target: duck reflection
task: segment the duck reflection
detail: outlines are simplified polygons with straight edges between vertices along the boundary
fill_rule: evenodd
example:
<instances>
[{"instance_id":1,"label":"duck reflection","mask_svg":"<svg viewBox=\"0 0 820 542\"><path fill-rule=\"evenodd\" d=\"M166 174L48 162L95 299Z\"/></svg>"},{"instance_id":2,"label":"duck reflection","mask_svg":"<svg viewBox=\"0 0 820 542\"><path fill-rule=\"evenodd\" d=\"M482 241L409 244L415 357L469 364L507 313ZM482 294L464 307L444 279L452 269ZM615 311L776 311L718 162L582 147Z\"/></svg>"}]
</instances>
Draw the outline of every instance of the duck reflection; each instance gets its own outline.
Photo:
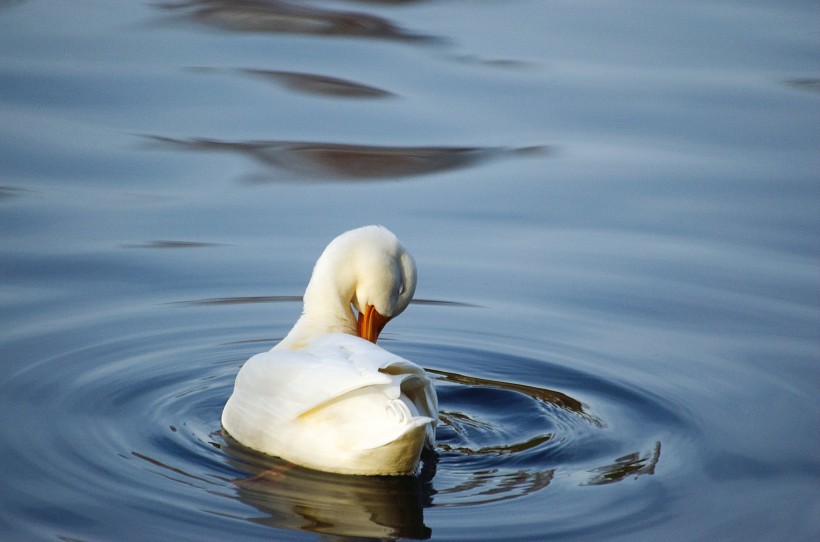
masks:
<instances>
[{"instance_id":1,"label":"duck reflection","mask_svg":"<svg viewBox=\"0 0 820 542\"><path fill-rule=\"evenodd\" d=\"M281 33L377 38L397 40L430 41L434 38L408 32L386 19L375 15L358 11L335 10L306 5L302 2L298 3L279 0L190 0L179 2L171 2L161 6L167 9L180 11L186 17L193 21L223 30L236 32Z\"/></svg>"},{"instance_id":2,"label":"duck reflection","mask_svg":"<svg viewBox=\"0 0 820 542\"><path fill-rule=\"evenodd\" d=\"M305 469L274 458L258 454L239 445L228 434L222 433L230 463L237 470L248 473L248 477L233 480L239 500L259 510L263 515L250 519L253 523L294 530L300 530L342 537L358 537L367 539L394 540L399 538L428 539L432 532L423 522L423 508L430 504L432 491L430 482L434 469L434 458L426 457L421 473L417 476L345 476Z\"/></svg>"},{"instance_id":3,"label":"duck reflection","mask_svg":"<svg viewBox=\"0 0 820 542\"><path fill-rule=\"evenodd\" d=\"M265 165L297 175L302 178L321 180L337 179L348 180L361 180L394 178L433 173L465 167L490 158L513 154L541 153L545 147L528 147L512 149L492 147L407 147L283 141L224 141L209 139L176 139L157 136L147 136L152 140L163 145L192 150L211 151L230 151L250 156Z\"/></svg>"}]
</instances>

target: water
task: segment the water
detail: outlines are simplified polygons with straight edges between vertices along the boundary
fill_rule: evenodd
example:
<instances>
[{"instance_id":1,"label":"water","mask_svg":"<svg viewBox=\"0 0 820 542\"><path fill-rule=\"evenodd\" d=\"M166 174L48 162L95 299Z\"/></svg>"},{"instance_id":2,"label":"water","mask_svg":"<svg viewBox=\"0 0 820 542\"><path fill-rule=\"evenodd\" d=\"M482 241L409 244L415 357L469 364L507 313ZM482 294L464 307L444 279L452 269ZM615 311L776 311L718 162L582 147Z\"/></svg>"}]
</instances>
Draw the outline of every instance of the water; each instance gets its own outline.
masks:
<instances>
[{"instance_id":1,"label":"water","mask_svg":"<svg viewBox=\"0 0 820 542\"><path fill-rule=\"evenodd\" d=\"M0 465L0 534L4 540L308 540L352 537L451 540L816 540L820 534L818 359L820 352L820 153L818 10L815 2L418 2L276 2L104 3L33 1L0 2ZM437 450L414 479L340 477L299 469L245 450L221 432L219 417L240 365L253 354L271 347L293 325L311 265L327 242L342 231L371 222L389 226L413 253L420 269L419 300L385 330L381 345L426 367L436 379L442 417Z\"/></svg>"}]
</instances>

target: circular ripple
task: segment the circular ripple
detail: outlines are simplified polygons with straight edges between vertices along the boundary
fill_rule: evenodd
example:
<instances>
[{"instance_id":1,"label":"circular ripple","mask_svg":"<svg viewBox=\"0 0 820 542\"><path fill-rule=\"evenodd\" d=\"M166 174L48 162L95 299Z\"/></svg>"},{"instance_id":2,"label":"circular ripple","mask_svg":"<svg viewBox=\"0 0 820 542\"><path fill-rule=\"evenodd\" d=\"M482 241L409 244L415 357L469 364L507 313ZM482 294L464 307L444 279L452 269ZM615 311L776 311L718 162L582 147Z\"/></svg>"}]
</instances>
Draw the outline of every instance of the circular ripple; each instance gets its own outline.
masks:
<instances>
[{"instance_id":1,"label":"circular ripple","mask_svg":"<svg viewBox=\"0 0 820 542\"><path fill-rule=\"evenodd\" d=\"M566 367L534 359L466 348L425 347L414 353L441 364L459 367L495 367L494 372L502 372L505 367L555 383L556 389L435 369L429 371L438 377L436 388L439 394L441 422L437 435L438 457L433 506L464 506L509 500L544 490L557 479L571 480L574 485L598 485L653 473L661 455L657 429L683 424L673 411L657 402L647 407L648 399L639 392ZM616 418L605 417L586 404L586 400L603 404ZM623 426L643 428L636 433Z\"/></svg>"},{"instance_id":2,"label":"circular ripple","mask_svg":"<svg viewBox=\"0 0 820 542\"><path fill-rule=\"evenodd\" d=\"M243 448L220 430L220 415L238 369L249 356L273 343L244 338L249 332L265 337L266 327L231 328L177 323L126 335L122 330L141 328L113 320L103 335L115 338L92 345L76 344L15 372L4 386L8 404L20 410L9 415L25 421L3 436L20 464L11 466L48 478L54 499L9 511L34 534L80 538L110 531L112 521L126 532L141 533L151 518L162 517L162 530L209 538L218 532L237 538L255 538L276 527L284 538L306 531L351 536L390 538L428 538L432 533L424 518L439 509L469 509L476 505L496 504L537 494L562 493L557 487L591 487L652 474L661 460L661 429L683 424L669 409L647 394L545 361L474 349L388 341L386 347L411 359L428 360L440 399L441 422L437 431L437 453L426 456L417 477L366 477L333 475L304 469ZM12 475L8 486L22 495L32 492L30 478ZM514 366L516 375L531 375L527 382L508 381L495 376ZM112 511L101 521L97 510L101 505ZM62 502L75 502L68 512Z\"/></svg>"}]
</instances>

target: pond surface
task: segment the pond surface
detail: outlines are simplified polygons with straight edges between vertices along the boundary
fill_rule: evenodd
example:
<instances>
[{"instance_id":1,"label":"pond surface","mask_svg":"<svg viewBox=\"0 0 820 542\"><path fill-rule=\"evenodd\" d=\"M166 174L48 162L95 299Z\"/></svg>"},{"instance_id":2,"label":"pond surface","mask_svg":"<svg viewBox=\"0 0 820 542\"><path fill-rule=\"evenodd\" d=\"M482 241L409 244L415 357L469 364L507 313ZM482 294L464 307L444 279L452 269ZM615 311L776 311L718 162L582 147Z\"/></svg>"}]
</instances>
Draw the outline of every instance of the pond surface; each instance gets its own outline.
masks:
<instances>
[{"instance_id":1,"label":"pond surface","mask_svg":"<svg viewBox=\"0 0 820 542\"><path fill-rule=\"evenodd\" d=\"M554 1L219 1L120 2L4 0L0 5L0 534L3 540L330 540L351 538L461 540L814 540L820 539L820 152L820 11L815 1L630 2ZM414 254L419 270L418 300L383 333L382 346L425 367L435 379L442 414L436 455L426 458L417 477L338 477L299 468L247 451L220 430L220 413L243 361L277 343L296 319L311 266L329 240L347 229L372 223L387 225Z\"/></svg>"}]
</instances>

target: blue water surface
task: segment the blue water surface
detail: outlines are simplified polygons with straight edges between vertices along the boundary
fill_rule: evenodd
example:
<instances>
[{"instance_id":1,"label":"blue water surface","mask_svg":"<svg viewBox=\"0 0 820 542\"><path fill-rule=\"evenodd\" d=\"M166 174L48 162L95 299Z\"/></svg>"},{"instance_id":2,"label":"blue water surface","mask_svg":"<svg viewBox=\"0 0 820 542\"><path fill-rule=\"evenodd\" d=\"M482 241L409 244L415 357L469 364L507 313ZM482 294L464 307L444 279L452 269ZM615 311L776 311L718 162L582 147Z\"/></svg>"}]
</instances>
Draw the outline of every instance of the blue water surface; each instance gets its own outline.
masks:
<instances>
[{"instance_id":1,"label":"blue water surface","mask_svg":"<svg viewBox=\"0 0 820 542\"><path fill-rule=\"evenodd\" d=\"M633 2L541 1L170 0L166 2L0 1L0 539L9 540L309 540L388 539L479 540L816 540L820 535L820 456L817 447L820 335L820 8L810 1ZM380 344L430 370L442 404L437 449L414 478L343 477L299 469L245 449L220 430L220 414L242 362L283 338L296 318L311 266L327 242L346 229L375 222L389 227L415 255L420 277L414 305L387 327Z\"/></svg>"}]
</instances>

